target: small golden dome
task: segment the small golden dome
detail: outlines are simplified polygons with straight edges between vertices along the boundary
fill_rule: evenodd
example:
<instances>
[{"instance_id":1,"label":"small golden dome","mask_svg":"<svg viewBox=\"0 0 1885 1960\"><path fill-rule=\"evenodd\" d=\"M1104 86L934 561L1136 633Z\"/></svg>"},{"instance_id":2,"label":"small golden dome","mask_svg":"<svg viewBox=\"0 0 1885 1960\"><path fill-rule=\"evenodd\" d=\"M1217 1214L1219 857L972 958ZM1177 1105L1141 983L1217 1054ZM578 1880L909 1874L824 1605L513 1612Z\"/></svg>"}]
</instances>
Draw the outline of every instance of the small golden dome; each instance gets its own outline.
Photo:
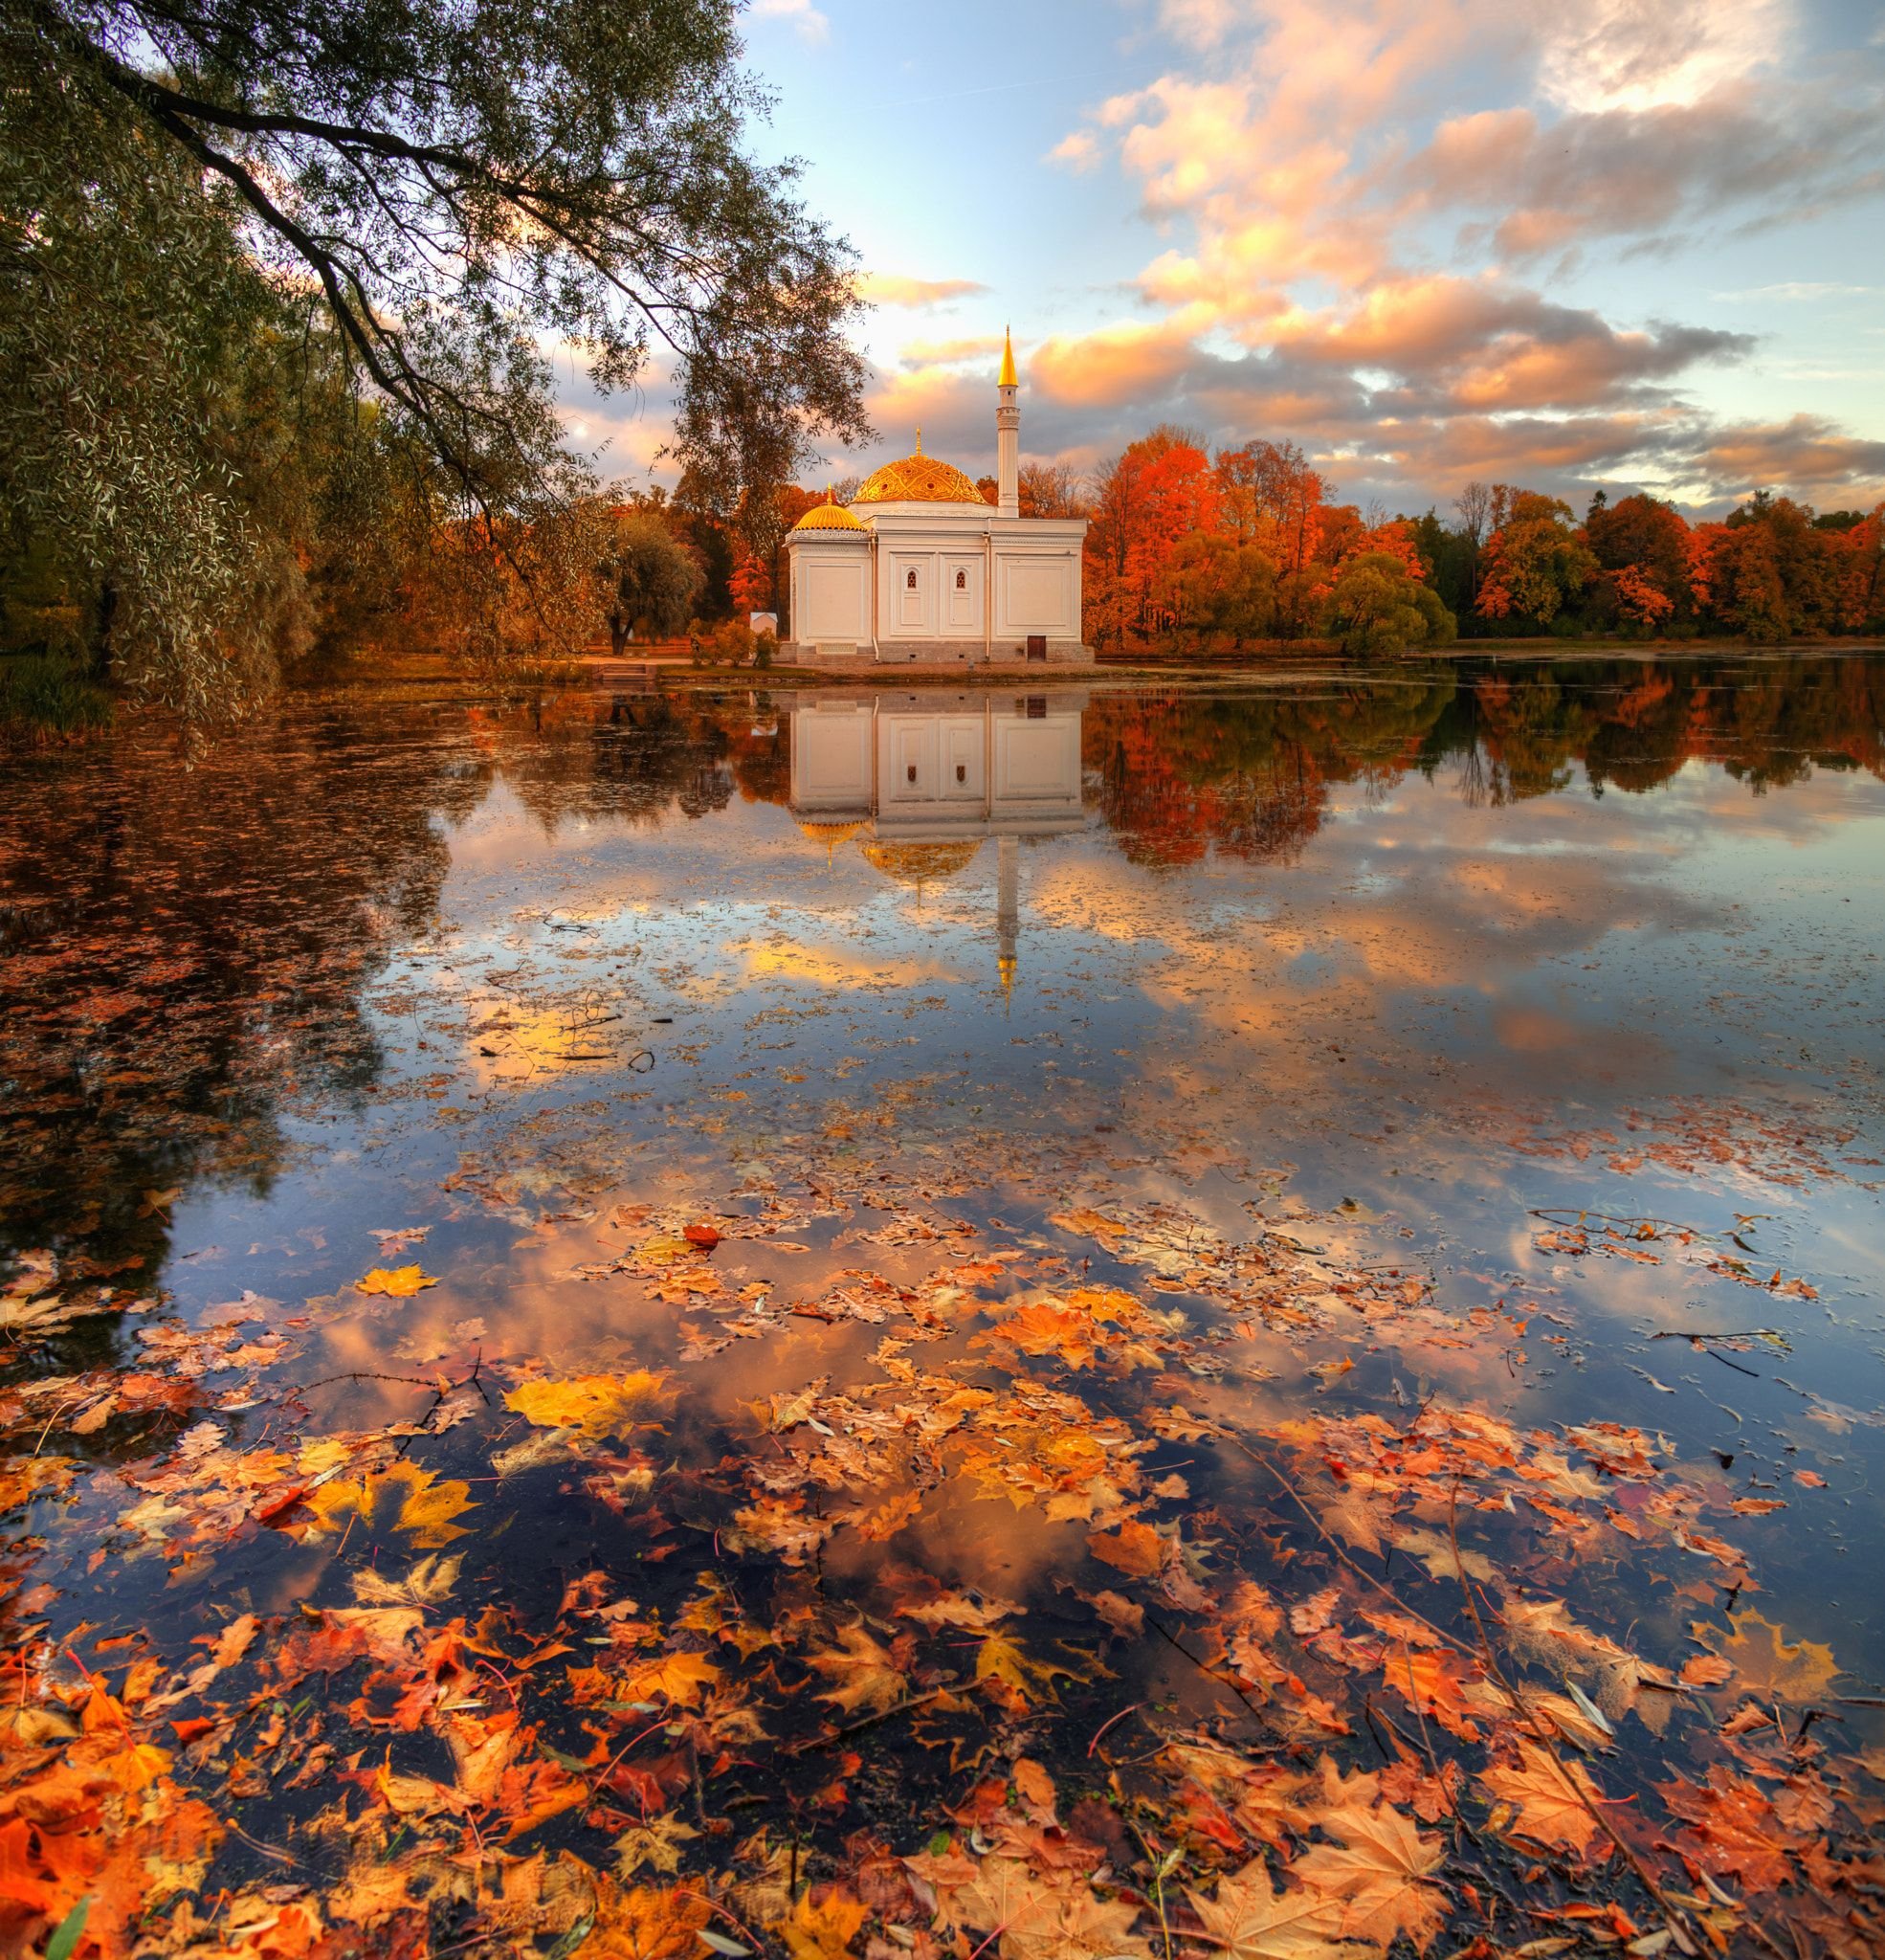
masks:
<instances>
[{"instance_id":1,"label":"small golden dome","mask_svg":"<svg viewBox=\"0 0 1885 1960\"><path fill-rule=\"evenodd\" d=\"M985 506L986 501L966 475L942 460L922 455L920 447L916 454L882 466L866 479L854 498L854 504L894 501L960 502Z\"/></svg>"},{"instance_id":2,"label":"small golden dome","mask_svg":"<svg viewBox=\"0 0 1885 1960\"><path fill-rule=\"evenodd\" d=\"M979 849L980 839L927 843L899 843L876 841L859 845L863 856L877 871L898 882L920 886L930 881L948 878L967 867Z\"/></svg>"},{"instance_id":3,"label":"small golden dome","mask_svg":"<svg viewBox=\"0 0 1885 1960\"><path fill-rule=\"evenodd\" d=\"M861 531L865 528L849 509L834 502L825 502L813 506L805 513L791 528L795 531L824 529Z\"/></svg>"}]
</instances>

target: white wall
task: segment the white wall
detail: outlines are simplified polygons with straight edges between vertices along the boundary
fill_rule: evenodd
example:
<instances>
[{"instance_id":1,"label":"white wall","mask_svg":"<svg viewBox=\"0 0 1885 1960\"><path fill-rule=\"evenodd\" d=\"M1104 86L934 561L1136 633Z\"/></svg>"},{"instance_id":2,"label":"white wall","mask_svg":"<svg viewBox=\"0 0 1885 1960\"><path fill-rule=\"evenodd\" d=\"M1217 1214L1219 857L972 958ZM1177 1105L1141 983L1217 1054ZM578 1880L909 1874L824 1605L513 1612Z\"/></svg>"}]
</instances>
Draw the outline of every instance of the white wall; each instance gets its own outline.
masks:
<instances>
[{"instance_id":1,"label":"white wall","mask_svg":"<svg viewBox=\"0 0 1885 1960\"><path fill-rule=\"evenodd\" d=\"M1035 634L1057 639L1079 638L1079 557L1076 551L1060 552L1014 551L997 547L995 566L996 607L993 633L996 639L1019 639Z\"/></svg>"},{"instance_id":2,"label":"white wall","mask_svg":"<svg viewBox=\"0 0 1885 1960\"><path fill-rule=\"evenodd\" d=\"M870 641L868 541L860 535L841 534L839 543L803 541L790 546L793 585L792 638L797 642L856 644Z\"/></svg>"},{"instance_id":3,"label":"white wall","mask_svg":"<svg viewBox=\"0 0 1885 1960\"><path fill-rule=\"evenodd\" d=\"M791 723L791 802L801 812L869 814L874 803L873 733L875 719L869 703L841 703L793 711Z\"/></svg>"}]
</instances>

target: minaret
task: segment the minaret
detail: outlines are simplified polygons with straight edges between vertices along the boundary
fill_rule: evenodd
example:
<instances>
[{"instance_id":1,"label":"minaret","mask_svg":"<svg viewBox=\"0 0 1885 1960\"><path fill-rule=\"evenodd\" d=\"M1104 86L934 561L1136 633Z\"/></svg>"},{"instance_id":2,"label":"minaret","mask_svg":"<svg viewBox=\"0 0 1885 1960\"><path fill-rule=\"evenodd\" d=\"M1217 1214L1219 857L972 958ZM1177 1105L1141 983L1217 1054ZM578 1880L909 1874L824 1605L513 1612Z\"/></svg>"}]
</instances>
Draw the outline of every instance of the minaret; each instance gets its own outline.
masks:
<instances>
[{"instance_id":1,"label":"minaret","mask_svg":"<svg viewBox=\"0 0 1885 1960\"><path fill-rule=\"evenodd\" d=\"M1002 836L998 842L997 915L998 951L998 970L1005 999L1010 998L1017 965L1016 950L1018 921L1018 841L1012 836Z\"/></svg>"},{"instance_id":2,"label":"minaret","mask_svg":"<svg viewBox=\"0 0 1885 1960\"><path fill-rule=\"evenodd\" d=\"M1005 347L998 387L998 514L1010 518L1018 516L1018 439L1020 416L1017 375L1009 333L1005 328Z\"/></svg>"}]
</instances>

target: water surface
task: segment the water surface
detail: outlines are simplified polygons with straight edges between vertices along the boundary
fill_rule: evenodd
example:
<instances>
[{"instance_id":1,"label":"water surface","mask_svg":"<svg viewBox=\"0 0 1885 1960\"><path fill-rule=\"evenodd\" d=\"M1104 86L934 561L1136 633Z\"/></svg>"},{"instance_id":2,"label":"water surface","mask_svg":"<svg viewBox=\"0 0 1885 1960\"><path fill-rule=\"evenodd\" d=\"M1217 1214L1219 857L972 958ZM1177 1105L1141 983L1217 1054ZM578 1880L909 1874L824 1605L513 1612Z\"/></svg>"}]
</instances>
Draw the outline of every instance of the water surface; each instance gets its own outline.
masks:
<instances>
[{"instance_id":1,"label":"water surface","mask_svg":"<svg viewBox=\"0 0 1885 1960\"><path fill-rule=\"evenodd\" d=\"M1885 659L1836 656L1301 673L1221 690L578 695L518 705L296 697L198 755L158 732L5 765L0 780L0 1251L15 1264L7 1378L10 1619L26 1695L165 1748L157 1779L111 1799L188 1841L162 1853L118 1816L112 1852L46 1881L128 1942L227 1889L292 1882L394 1950L545 1950L582 1917L543 1871L618 1870L585 1909L628 1950L668 1950L616 1927L631 1883L702 1904L768 1942L778 1880L867 1909L851 1949L999 1936L1020 1960L1231 1939L1177 1901L1261 1854L1328 1942L1593 1937L1581 1898L1621 1899L1633 1930L1856 1952L1873 1934L1858 1858L1879 1814L1880 1542ZM1400 1817L1424 1847L1386 1905L1334 1870L1357 1812ZM1588 1773L1607 1804L1551 1831L1522 1779ZM995 1860L1037 1888L1004 1930L978 1893ZM533 1900L506 1921L462 1872ZM1153 1859L1178 1858L1163 1929Z\"/></svg>"}]
</instances>

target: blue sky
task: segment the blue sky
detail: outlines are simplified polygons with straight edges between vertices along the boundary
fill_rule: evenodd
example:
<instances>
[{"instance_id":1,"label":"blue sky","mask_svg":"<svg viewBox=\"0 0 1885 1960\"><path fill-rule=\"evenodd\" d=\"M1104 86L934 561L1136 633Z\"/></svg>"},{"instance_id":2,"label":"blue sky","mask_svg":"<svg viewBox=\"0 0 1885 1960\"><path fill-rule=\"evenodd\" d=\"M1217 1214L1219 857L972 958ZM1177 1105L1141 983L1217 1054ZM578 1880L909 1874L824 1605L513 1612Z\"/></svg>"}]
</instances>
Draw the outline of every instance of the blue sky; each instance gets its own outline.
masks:
<instances>
[{"instance_id":1,"label":"blue sky","mask_svg":"<svg viewBox=\"0 0 1885 1960\"><path fill-rule=\"evenodd\" d=\"M1885 11L1841 0L995 0L931 8L841 0L754 0L746 14L747 59L779 97L755 150L804 159L807 200L856 247L874 305L862 333L880 443L859 457L835 452L807 477L847 473L910 449L920 422L926 448L978 473L993 464L993 364L1008 321L1023 366L1023 454L1091 466L1161 419L1183 422L1221 444L1261 436L1300 441L1346 499L1412 509L1448 501L1468 478L1515 480L1584 501L1595 483L1652 489L1693 508L1719 508L1764 483L1830 508L1885 496ZM660 440L654 395L637 425L594 416L591 435L613 433L604 468L631 471Z\"/></svg>"}]
</instances>

